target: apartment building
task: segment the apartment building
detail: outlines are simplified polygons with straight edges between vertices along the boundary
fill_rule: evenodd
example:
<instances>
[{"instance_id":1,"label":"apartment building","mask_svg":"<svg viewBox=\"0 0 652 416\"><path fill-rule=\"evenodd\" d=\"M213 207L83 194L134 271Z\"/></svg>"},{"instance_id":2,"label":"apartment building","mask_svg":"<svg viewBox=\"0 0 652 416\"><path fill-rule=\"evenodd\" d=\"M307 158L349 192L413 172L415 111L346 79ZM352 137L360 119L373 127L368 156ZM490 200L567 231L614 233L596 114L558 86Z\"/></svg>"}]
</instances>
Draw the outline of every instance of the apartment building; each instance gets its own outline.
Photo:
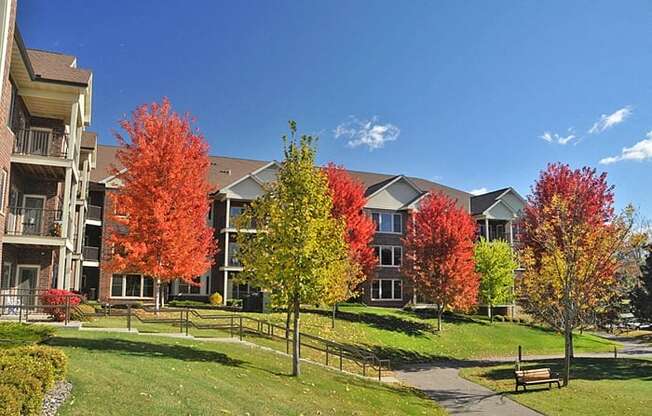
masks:
<instances>
[{"instance_id":1,"label":"apartment building","mask_svg":"<svg viewBox=\"0 0 652 416\"><path fill-rule=\"evenodd\" d=\"M515 191L509 188L477 196L424 179L367 172L350 171L351 175L365 186L367 201L365 209L376 225L376 233L372 243L379 259L374 277L363 284L362 300L370 305L399 307L409 302L423 302L411 285L399 272L403 257L402 239L409 210L417 209L421 199L431 190L443 192L474 216L483 235L489 230L488 239L511 239L513 224L525 201ZM235 230L235 222L250 202L261 196L265 185L275 180L279 167L278 162L212 156L209 176L212 204L207 220L214 229L219 248L213 268L198 279L200 286L192 286L175 282L168 287L170 297L203 299L215 292L219 292L227 304L229 300L242 298L256 290L238 278L242 268L237 258L239 233L254 233L256 229ZM91 174L89 215L86 220L86 242L82 283L82 290L92 298L117 303L128 301L149 302L153 301L152 280L139 274L114 274L102 269L100 262L110 256L103 242L102 226L108 221L107 214L111 209L108 196L121 186L119 175L113 175L110 166L116 164L115 155L116 147L99 145L97 151L97 168Z\"/></svg>"},{"instance_id":2,"label":"apartment building","mask_svg":"<svg viewBox=\"0 0 652 416\"><path fill-rule=\"evenodd\" d=\"M1 253L2 269L0 287L3 291L33 290L53 288L78 289L80 285L83 257L82 249L90 173L95 164L96 136L84 130L91 123L92 72L78 67L76 57L59 53L27 48L15 24L16 1L0 1L0 14L4 15L2 35L2 95L0 99L1 144L0 153L0 201Z\"/></svg>"}]
</instances>

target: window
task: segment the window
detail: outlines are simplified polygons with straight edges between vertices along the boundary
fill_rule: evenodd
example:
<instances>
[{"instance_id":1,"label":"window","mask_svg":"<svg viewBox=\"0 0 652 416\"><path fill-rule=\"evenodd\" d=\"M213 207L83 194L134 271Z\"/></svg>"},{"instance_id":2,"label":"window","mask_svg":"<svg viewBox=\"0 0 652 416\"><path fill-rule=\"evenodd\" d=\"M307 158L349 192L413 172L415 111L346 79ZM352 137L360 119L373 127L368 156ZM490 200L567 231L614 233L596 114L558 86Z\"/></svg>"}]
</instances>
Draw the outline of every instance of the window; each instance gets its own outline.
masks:
<instances>
[{"instance_id":1,"label":"window","mask_svg":"<svg viewBox=\"0 0 652 416\"><path fill-rule=\"evenodd\" d=\"M385 233L395 233L399 234L403 232L403 219L402 214L398 213L372 212L371 216L374 223L376 227L376 232Z\"/></svg>"},{"instance_id":2,"label":"window","mask_svg":"<svg viewBox=\"0 0 652 416\"><path fill-rule=\"evenodd\" d=\"M178 293L181 294L192 294L197 295L201 294L201 291L202 287L200 286L196 286L189 284L184 281L180 279L178 283ZM198 279L193 279L198 283L203 283L200 278Z\"/></svg>"},{"instance_id":3,"label":"window","mask_svg":"<svg viewBox=\"0 0 652 416\"><path fill-rule=\"evenodd\" d=\"M5 210L5 200L6 186L7 172L5 169L1 169L0 172L0 212L4 212Z\"/></svg>"},{"instance_id":4,"label":"window","mask_svg":"<svg viewBox=\"0 0 652 416\"><path fill-rule=\"evenodd\" d=\"M397 267L401 266L402 262L402 246L374 246L374 252L379 261L379 265L382 267Z\"/></svg>"},{"instance_id":5,"label":"window","mask_svg":"<svg viewBox=\"0 0 652 416\"><path fill-rule=\"evenodd\" d=\"M111 293L111 297L144 298L152 298L154 294L153 285L153 281L151 278L145 277L139 274L115 274L112 276Z\"/></svg>"},{"instance_id":6,"label":"window","mask_svg":"<svg viewBox=\"0 0 652 416\"><path fill-rule=\"evenodd\" d=\"M372 292L371 296L372 300L402 300L402 281L399 279L376 279L372 281Z\"/></svg>"},{"instance_id":7,"label":"window","mask_svg":"<svg viewBox=\"0 0 652 416\"><path fill-rule=\"evenodd\" d=\"M245 207L241 206L232 206L230 207L229 216L229 228L235 228L238 217L244 213Z\"/></svg>"}]
</instances>

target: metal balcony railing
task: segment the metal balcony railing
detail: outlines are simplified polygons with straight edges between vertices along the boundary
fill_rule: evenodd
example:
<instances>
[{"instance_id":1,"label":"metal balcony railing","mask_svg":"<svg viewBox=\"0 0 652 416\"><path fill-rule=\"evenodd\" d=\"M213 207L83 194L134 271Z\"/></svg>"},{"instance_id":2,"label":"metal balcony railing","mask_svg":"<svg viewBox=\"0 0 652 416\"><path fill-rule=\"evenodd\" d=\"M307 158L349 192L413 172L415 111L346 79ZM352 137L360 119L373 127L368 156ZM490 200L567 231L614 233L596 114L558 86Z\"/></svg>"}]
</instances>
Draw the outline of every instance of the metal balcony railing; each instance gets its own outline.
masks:
<instances>
[{"instance_id":1,"label":"metal balcony railing","mask_svg":"<svg viewBox=\"0 0 652 416\"><path fill-rule=\"evenodd\" d=\"M88 207L87 219L101 221L102 219L102 206L90 205Z\"/></svg>"},{"instance_id":2,"label":"metal balcony railing","mask_svg":"<svg viewBox=\"0 0 652 416\"><path fill-rule=\"evenodd\" d=\"M100 248L98 247L86 246L83 247L83 252L84 260L93 261L99 261L100 257Z\"/></svg>"},{"instance_id":3,"label":"metal balcony railing","mask_svg":"<svg viewBox=\"0 0 652 416\"><path fill-rule=\"evenodd\" d=\"M56 210L20 207L10 207L6 222L5 233L8 235L48 236L57 237L62 237L62 232L61 228L62 222L62 210Z\"/></svg>"},{"instance_id":4,"label":"metal balcony railing","mask_svg":"<svg viewBox=\"0 0 652 416\"><path fill-rule=\"evenodd\" d=\"M64 133L55 132L51 130L33 128L29 129L20 129L15 132L15 139L13 151L14 154L52 157L61 158L66 158L68 149L68 135Z\"/></svg>"}]
</instances>

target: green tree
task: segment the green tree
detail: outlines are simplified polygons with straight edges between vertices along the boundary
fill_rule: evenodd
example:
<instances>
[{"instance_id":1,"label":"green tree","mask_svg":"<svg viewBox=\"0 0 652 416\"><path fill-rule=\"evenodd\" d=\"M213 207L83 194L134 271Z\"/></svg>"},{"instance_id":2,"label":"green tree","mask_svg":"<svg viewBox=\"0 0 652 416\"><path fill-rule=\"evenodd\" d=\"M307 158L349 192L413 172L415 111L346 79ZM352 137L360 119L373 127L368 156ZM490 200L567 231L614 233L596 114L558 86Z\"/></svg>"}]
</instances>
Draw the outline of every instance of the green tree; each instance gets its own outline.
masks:
<instances>
[{"instance_id":1,"label":"green tree","mask_svg":"<svg viewBox=\"0 0 652 416\"><path fill-rule=\"evenodd\" d=\"M488 313L492 323L493 317L492 308L497 304L511 302L513 299L514 270L518 267L512 248L506 241L500 240L488 241L483 238L475 245L474 259L475 257L476 270L481 277L479 294L482 302L486 304L488 308Z\"/></svg>"},{"instance_id":2,"label":"green tree","mask_svg":"<svg viewBox=\"0 0 652 416\"><path fill-rule=\"evenodd\" d=\"M332 216L332 202L327 179L323 171L314 165L316 150L314 137L304 135L296 139L296 123L290 121L290 137L284 136L284 158L276 179L263 196L252 202L241 217L238 226L255 223L258 233L239 233L239 259L243 265L245 278L251 283L270 293L274 305L286 307L293 316L293 376L300 376L299 346L300 308L301 303L320 304L332 293L346 287L347 277L351 271L347 245L344 237L345 223Z\"/></svg>"}]
</instances>

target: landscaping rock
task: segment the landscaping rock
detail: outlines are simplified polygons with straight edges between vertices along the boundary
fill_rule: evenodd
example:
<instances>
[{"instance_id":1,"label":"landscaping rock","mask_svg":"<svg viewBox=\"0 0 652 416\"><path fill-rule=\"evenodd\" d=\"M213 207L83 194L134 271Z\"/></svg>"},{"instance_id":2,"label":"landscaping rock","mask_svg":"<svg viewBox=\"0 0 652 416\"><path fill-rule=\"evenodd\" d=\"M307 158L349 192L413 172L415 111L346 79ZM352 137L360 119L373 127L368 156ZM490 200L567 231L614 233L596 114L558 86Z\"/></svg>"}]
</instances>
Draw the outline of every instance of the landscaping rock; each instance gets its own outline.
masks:
<instances>
[{"instance_id":1,"label":"landscaping rock","mask_svg":"<svg viewBox=\"0 0 652 416\"><path fill-rule=\"evenodd\" d=\"M43 403L43 408L41 414L43 416L55 416L57 413L59 407L63 404L70 394L72 389L72 383L65 381L58 381L52 389L45 395Z\"/></svg>"}]
</instances>

